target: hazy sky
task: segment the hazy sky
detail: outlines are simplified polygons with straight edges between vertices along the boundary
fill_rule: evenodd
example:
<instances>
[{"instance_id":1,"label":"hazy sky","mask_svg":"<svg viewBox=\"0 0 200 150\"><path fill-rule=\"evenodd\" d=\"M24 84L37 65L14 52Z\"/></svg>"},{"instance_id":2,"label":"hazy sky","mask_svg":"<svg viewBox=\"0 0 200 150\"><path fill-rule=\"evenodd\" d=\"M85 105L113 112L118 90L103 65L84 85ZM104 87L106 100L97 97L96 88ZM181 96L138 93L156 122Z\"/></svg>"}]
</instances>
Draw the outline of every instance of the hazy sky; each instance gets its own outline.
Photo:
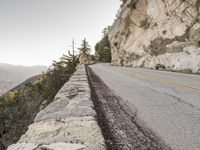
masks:
<instances>
[{"instance_id":1,"label":"hazy sky","mask_svg":"<svg viewBox=\"0 0 200 150\"><path fill-rule=\"evenodd\" d=\"M74 36L76 44L78 48L81 40L86 37L93 49L95 44L101 37L101 32L103 28L113 23L115 16L120 4L120 0L0 0L0 62L25 65L51 65L52 60L56 60L70 49L71 41Z\"/></svg>"}]
</instances>

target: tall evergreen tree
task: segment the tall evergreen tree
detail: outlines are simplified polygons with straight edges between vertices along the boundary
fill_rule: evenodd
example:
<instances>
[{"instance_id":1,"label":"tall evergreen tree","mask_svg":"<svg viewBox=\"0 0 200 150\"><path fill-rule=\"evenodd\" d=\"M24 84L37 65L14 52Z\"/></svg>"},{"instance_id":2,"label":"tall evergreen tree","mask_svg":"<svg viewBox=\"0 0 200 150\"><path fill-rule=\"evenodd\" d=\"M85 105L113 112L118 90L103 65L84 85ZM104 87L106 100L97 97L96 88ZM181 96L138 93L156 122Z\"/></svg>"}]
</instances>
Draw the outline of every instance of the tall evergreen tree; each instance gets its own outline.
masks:
<instances>
[{"instance_id":1,"label":"tall evergreen tree","mask_svg":"<svg viewBox=\"0 0 200 150\"><path fill-rule=\"evenodd\" d=\"M89 45L87 41L86 42L86 38L85 37L81 44L81 47L79 49L81 53L85 54L90 53L90 49L91 50Z\"/></svg>"},{"instance_id":2,"label":"tall evergreen tree","mask_svg":"<svg viewBox=\"0 0 200 150\"><path fill-rule=\"evenodd\" d=\"M108 36L108 28L104 28L106 29L103 29L102 34L103 34L102 38L95 46L95 55L99 57L99 61L106 62L111 62L111 47L110 42Z\"/></svg>"}]
</instances>

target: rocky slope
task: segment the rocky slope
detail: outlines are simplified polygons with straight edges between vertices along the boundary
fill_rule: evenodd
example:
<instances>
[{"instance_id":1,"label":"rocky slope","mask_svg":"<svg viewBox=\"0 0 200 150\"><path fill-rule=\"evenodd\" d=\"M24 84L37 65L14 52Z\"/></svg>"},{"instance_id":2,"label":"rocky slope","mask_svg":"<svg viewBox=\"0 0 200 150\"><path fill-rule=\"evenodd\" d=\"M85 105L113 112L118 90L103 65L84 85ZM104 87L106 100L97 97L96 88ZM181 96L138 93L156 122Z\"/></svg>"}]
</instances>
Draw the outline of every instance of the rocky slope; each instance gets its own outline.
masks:
<instances>
[{"instance_id":1,"label":"rocky slope","mask_svg":"<svg viewBox=\"0 0 200 150\"><path fill-rule=\"evenodd\" d=\"M195 73L200 72L200 4L200 0L123 0L123 3L117 15L117 18L114 23L109 32L109 38L111 43L112 51L112 65L128 66L139 67L144 67L158 69L159 67L170 70L183 71L189 71Z\"/></svg>"}]
</instances>

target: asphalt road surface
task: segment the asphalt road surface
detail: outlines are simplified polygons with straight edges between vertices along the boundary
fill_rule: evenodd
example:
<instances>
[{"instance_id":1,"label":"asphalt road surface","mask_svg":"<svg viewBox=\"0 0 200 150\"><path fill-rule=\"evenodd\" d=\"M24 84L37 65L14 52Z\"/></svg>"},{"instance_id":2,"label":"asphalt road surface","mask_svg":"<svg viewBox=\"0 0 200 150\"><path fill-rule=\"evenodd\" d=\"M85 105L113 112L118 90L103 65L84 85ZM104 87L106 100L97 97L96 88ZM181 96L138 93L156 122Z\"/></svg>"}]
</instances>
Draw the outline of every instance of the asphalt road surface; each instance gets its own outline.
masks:
<instances>
[{"instance_id":1,"label":"asphalt road surface","mask_svg":"<svg viewBox=\"0 0 200 150\"><path fill-rule=\"evenodd\" d=\"M196 75L168 72L137 68L121 67L115 67L108 64L96 64L90 66L93 70L107 85L114 93L116 95L121 97L123 101L129 105L132 110L136 112L139 119L140 119L144 126L150 129L158 136L168 145L175 150L200 150L200 76Z\"/></svg>"}]
</instances>

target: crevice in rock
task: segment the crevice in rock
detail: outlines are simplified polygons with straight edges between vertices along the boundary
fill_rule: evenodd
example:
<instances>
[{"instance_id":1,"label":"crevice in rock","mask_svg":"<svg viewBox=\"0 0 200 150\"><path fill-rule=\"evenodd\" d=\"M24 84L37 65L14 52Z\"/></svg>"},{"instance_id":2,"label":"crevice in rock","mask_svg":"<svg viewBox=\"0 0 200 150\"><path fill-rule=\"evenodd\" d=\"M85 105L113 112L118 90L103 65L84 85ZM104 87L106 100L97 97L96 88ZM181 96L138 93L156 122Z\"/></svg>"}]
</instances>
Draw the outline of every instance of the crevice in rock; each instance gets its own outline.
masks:
<instances>
[{"instance_id":1,"label":"crevice in rock","mask_svg":"<svg viewBox=\"0 0 200 150\"><path fill-rule=\"evenodd\" d=\"M138 1L139 0L131 0L131 2L126 6L132 9L136 9L136 5Z\"/></svg>"},{"instance_id":2,"label":"crevice in rock","mask_svg":"<svg viewBox=\"0 0 200 150\"><path fill-rule=\"evenodd\" d=\"M196 0L196 5L195 3L197 11L199 12L200 2L200 0Z\"/></svg>"}]
</instances>

